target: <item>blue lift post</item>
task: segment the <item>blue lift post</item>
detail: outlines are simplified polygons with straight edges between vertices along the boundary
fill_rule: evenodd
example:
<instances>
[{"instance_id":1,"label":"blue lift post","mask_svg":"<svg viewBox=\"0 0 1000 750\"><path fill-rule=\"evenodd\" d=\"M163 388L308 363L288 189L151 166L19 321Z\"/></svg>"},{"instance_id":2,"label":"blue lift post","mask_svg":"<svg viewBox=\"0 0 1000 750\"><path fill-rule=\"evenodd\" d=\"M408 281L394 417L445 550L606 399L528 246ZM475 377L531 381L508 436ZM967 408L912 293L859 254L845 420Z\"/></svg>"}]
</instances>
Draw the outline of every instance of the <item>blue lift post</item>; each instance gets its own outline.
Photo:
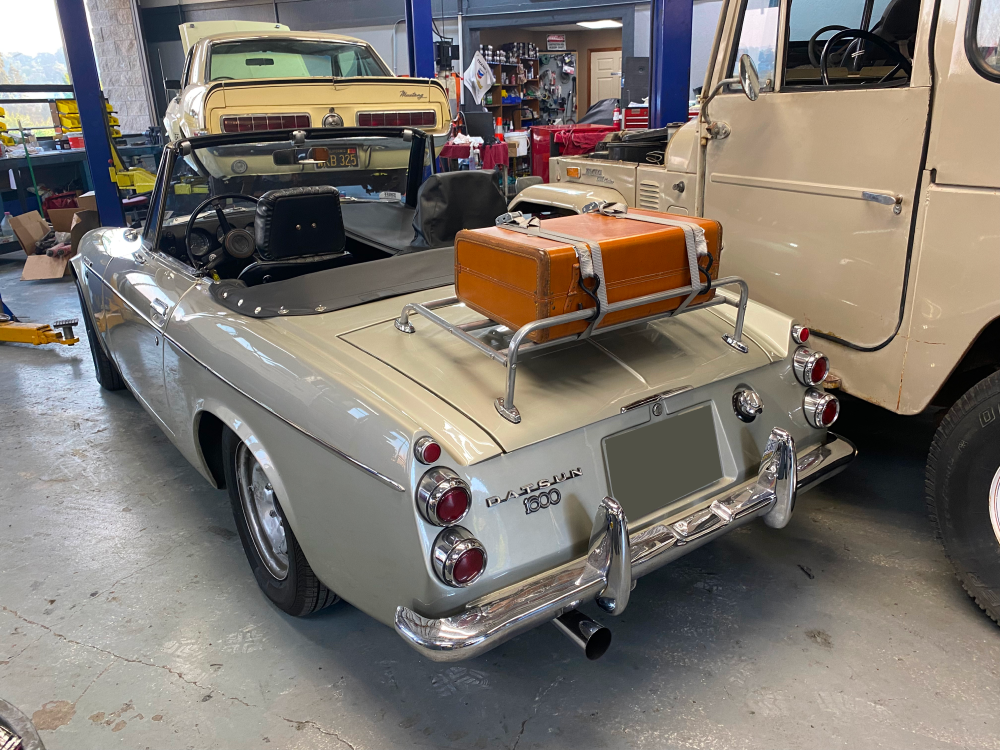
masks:
<instances>
[{"instance_id":1,"label":"blue lift post","mask_svg":"<svg viewBox=\"0 0 1000 750\"><path fill-rule=\"evenodd\" d=\"M431 0L405 0L405 13L410 75L414 77L427 78L435 78L435 60L433 40L433 29Z\"/></svg>"},{"instance_id":2,"label":"blue lift post","mask_svg":"<svg viewBox=\"0 0 1000 750\"><path fill-rule=\"evenodd\" d=\"M83 0L55 0L62 32L63 44L81 120L89 166L102 226L124 226L125 220L117 186L111 179L109 168L112 163L112 156L105 119L104 104L88 23Z\"/></svg>"},{"instance_id":3,"label":"blue lift post","mask_svg":"<svg viewBox=\"0 0 1000 750\"><path fill-rule=\"evenodd\" d=\"M693 0L653 0L651 10L651 41L649 117L650 128L661 128L670 123L687 122L690 93L690 67L692 35Z\"/></svg>"}]
</instances>

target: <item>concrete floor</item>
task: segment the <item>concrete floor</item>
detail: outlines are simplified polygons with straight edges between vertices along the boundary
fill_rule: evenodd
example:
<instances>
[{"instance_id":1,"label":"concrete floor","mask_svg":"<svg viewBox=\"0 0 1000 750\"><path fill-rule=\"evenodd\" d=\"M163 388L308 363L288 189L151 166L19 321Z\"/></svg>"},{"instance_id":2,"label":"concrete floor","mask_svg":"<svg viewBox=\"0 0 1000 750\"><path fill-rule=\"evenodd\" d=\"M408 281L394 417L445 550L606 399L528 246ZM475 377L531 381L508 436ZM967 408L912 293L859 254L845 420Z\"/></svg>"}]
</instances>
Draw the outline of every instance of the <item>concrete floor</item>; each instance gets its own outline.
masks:
<instances>
[{"instance_id":1,"label":"concrete floor","mask_svg":"<svg viewBox=\"0 0 1000 750\"><path fill-rule=\"evenodd\" d=\"M950 571L922 510L922 463L932 428L931 419L897 418L855 401L848 404L838 429L856 441L863 455L850 470L804 497L790 526L779 532L755 523L641 580L623 617L602 619L614 630L614 643L604 659L589 664L555 628L546 625L474 661L448 667L421 659L389 629L343 603L307 620L292 620L268 604L253 581L234 527L227 495L210 488L178 454L128 393L103 393L95 382L86 342L71 348L0 345L0 545L0 695L33 717L48 748L373 748L406 747L487 748L896 748L1000 748L1000 632L967 598ZM22 256L0 256L0 292L16 313L40 323L80 314L71 282L19 282Z\"/></svg>"}]
</instances>

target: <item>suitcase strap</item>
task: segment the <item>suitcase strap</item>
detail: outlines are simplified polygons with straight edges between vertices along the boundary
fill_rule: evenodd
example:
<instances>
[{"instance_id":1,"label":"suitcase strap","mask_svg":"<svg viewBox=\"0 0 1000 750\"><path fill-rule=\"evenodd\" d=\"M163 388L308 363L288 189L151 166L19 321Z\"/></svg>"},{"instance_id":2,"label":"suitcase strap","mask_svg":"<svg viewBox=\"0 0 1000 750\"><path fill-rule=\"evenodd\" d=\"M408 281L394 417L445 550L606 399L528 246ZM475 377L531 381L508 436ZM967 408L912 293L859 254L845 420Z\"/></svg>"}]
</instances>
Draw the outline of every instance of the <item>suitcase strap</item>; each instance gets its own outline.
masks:
<instances>
[{"instance_id":1,"label":"suitcase strap","mask_svg":"<svg viewBox=\"0 0 1000 750\"><path fill-rule=\"evenodd\" d=\"M606 201L596 201L583 205L582 213L596 213L614 218L626 219L680 228L684 233L692 291L679 306L677 313L681 312L700 294L709 291L712 286L711 277L706 273L708 277L706 286L700 289L696 288L700 280L700 268L697 260L702 257L710 257L703 227L694 222L676 219L669 219L633 214L629 214L627 206L622 203L613 203Z\"/></svg>"},{"instance_id":2,"label":"suitcase strap","mask_svg":"<svg viewBox=\"0 0 1000 750\"><path fill-rule=\"evenodd\" d=\"M562 243L568 243L573 247L580 263L581 277L586 278L597 278L599 282L596 291L598 303L596 316L581 337L589 337L606 315L608 304L606 285L600 244L594 240L543 230L537 217L527 218L520 212L516 211L503 214L496 219L496 227Z\"/></svg>"}]
</instances>

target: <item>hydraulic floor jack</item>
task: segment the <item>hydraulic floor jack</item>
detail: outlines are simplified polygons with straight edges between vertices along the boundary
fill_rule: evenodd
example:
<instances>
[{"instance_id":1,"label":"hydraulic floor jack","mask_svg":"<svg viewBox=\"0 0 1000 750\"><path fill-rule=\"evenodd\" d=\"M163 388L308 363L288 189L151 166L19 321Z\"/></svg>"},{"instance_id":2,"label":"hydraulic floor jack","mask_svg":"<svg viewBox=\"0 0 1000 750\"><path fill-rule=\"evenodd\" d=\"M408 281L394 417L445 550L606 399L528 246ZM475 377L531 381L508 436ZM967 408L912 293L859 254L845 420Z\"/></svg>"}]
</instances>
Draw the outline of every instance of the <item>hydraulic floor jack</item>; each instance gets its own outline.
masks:
<instances>
[{"instance_id":1,"label":"hydraulic floor jack","mask_svg":"<svg viewBox=\"0 0 1000 750\"><path fill-rule=\"evenodd\" d=\"M51 325L43 324L21 323L0 298L0 342L23 343L38 345L42 345L54 343L66 345L73 345L79 342L79 338L75 336L73 330L79 323L78 319L57 320Z\"/></svg>"}]
</instances>

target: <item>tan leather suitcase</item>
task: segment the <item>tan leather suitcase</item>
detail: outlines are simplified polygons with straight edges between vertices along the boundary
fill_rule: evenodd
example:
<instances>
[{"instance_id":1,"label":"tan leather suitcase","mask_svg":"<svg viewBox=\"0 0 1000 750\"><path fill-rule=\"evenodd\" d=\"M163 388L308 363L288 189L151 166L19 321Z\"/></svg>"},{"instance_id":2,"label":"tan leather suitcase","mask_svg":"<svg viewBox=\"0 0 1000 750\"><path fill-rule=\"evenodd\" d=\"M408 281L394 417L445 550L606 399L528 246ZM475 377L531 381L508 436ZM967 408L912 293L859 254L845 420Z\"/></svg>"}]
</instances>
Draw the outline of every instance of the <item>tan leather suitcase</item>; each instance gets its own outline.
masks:
<instances>
[{"instance_id":1,"label":"tan leather suitcase","mask_svg":"<svg viewBox=\"0 0 1000 750\"><path fill-rule=\"evenodd\" d=\"M469 307L495 321L514 329L539 319L597 306L595 300L581 288L581 264L575 247L582 243L531 235L533 231L599 242L608 303L613 303L691 285L692 280L684 229L678 226L668 226L592 213L542 220L536 229L522 227L522 231L501 227L460 231L456 236L455 277L457 297ZM645 216L696 225L702 229L709 256L698 258L699 267L714 279L718 278L722 229L716 221L628 208L628 216ZM607 314L596 329L676 309L686 297L680 297ZM529 336L537 343L584 332L590 322L580 321L539 330ZM714 289L695 297L691 304L705 302L714 296ZM702 287L706 282L703 272L696 281ZM583 281L593 290L594 280Z\"/></svg>"}]
</instances>

